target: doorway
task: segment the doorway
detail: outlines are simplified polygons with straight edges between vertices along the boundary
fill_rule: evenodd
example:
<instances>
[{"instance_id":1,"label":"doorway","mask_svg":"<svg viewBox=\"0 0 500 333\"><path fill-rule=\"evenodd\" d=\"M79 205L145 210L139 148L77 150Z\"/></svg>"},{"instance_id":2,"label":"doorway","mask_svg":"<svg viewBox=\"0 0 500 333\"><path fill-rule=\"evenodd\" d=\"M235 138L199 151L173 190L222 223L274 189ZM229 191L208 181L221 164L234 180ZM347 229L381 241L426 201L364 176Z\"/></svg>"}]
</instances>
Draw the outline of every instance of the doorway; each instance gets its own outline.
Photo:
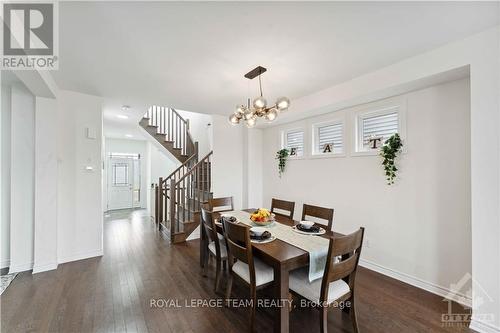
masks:
<instances>
[{"instance_id":1,"label":"doorway","mask_svg":"<svg viewBox=\"0 0 500 333\"><path fill-rule=\"evenodd\" d=\"M140 154L111 153L109 156L107 185L107 210L129 209L132 208L140 207L141 193L141 181L140 158Z\"/></svg>"}]
</instances>

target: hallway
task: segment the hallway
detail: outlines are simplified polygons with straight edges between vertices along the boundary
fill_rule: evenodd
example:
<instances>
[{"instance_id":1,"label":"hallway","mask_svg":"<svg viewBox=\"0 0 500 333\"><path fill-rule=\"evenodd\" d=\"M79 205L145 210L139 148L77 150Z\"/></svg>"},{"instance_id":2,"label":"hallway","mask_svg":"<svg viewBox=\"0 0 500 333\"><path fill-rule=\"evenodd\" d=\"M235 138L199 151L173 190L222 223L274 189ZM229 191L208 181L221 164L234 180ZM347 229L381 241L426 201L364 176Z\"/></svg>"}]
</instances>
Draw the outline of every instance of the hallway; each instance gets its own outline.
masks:
<instances>
[{"instance_id":1,"label":"hallway","mask_svg":"<svg viewBox=\"0 0 500 333\"><path fill-rule=\"evenodd\" d=\"M198 253L198 241L193 241L171 247L155 229L144 210L112 212L104 217L104 256L60 265L57 270L33 275L29 272L21 273L1 297L2 327L3 332L185 332L243 332L247 326L247 310L243 308L230 308L188 307L192 299L221 298L213 293L213 276L204 279L200 273ZM442 329L440 325L441 314L446 312L448 305L437 296L365 269L360 269L358 281L360 290L359 309L361 332L456 332L457 328ZM295 309L290 324L292 332L319 331L316 309ZM339 311L331 311L329 323L332 331L350 332L351 326L347 316ZM257 314L257 331L262 332L272 331L272 312L259 310ZM156 300L175 301L175 307L150 307L151 299ZM242 297L246 295L245 290L235 283L234 294Z\"/></svg>"}]
</instances>

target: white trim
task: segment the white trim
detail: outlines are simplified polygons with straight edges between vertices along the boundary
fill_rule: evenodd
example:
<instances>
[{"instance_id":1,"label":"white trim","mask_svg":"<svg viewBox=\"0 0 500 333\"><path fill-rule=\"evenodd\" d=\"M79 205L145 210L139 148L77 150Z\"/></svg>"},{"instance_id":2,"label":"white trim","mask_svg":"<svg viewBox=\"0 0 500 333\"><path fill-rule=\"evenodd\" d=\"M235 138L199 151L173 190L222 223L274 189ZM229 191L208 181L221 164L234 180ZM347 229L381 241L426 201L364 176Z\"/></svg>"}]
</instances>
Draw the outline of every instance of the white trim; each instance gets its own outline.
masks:
<instances>
[{"instance_id":1,"label":"white trim","mask_svg":"<svg viewBox=\"0 0 500 333\"><path fill-rule=\"evenodd\" d=\"M359 144L361 132L360 129L360 122L363 118L387 114L395 112L398 113L398 133L400 136L402 141L405 142L407 137L406 128L406 121L407 99L399 96L380 101L370 103L363 105L358 108L351 108L348 112L352 114L353 129L352 138L352 149L351 156L371 156L380 155L380 149L366 150L360 150ZM403 149L404 153L406 150L406 144Z\"/></svg>"},{"instance_id":2,"label":"white trim","mask_svg":"<svg viewBox=\"0 0 500 333\"><path fill-rule=\"evenodd\" d=\"M481 333L500 333L500 327L494 326L492 324L479 321L472 318L469 327L471 329Z\"/></svg>"},{"instance_id":3,"label":"white trim","mask_svg":"<svg viewBox=\"0 0 500 333\"><path fill-rule=\"evenodd\" d=\"M64 257L60 258L58 261L59 264L69 262L86 259L94 257L103 256L103 251L104 250L100 249L98 250L81 253L79 253Z\"/></svg>"},{"instance_id":4,"label":"white trim","mask_svg":"<svg viewBox=\"0 0 500 333\"><path fill-rule=\"evenodd\" d=\"M454 295L451 300L468 307L471 307L472 303L471 299L465 295L435 284L410 275L375 263L364 259L360 259L359 264L364 267L379 273L427 291L440 296L444 298L449 297L449 295Z\"/></svg>"},{"instance_id":5,"label":"white trim","mask_svg":"<svg viewBox=\"0 0 500 333\"><path fill-rule=\"evenodd\" d=\"M287 143L286 136L287 138L287 133L292 132L297 132L301 131L302 133L303 138L302 155L290 156L288 156L288 160L304 159L307 155L308 157L308 152L306 151L307 147L307 142L306 144L307 136L306 134L307 132L305 127L295 127L291 128L285 129L281 131L281 144L280 142L281 149L287 148Z\"/></svg>"},{"instance_id":6,"label":"white trim","mask_svg":"<svg viewBox=\"0 0 500 333\"><path fill-rule=\"evenodd\" d=\"M346 157L346 123L344 117L340 118L335 118L328 121L324 121L313 123L311 126L312 133L311 134L311 151L310 158L342 157ZM318 135L320 127L332 125L338 125L341 124L342 142L342 152L323 153L316 150L319 139Z\"/></svg>"},{"instance_id":7,"label":"white trim","mask_svg":"<svg viewBox=\"0 0 500 333\"><path fill-rule=\"evenodd\" d=\"M48 263L46 264L40 265L36 265L33 267L33 271L32 274L40 273L43 272L57 269L58 265L57 263Z\"/></svg>"},{"instance_id":8,"label":"white trim","mask_svg":"<svg viewBox=\"0 0 500 333\"><path fill-rule=\"evenodd\" d=\"M0 264L0 269L7 268L10 266L10 259L7 259L3 261Z\"/></svg>"},{"instance_id":9,"label":"white trim","mask_svg":"<svg viewBox=\"0 0 500 333\"><path fill-rule=\"evenodd\" d=\"M13 273L17 273L31 270L33 267L33 262L31 262L29 263L21 264L12 266L12 264L9 268L9 274Z\"/></svg>"}]
</instances>

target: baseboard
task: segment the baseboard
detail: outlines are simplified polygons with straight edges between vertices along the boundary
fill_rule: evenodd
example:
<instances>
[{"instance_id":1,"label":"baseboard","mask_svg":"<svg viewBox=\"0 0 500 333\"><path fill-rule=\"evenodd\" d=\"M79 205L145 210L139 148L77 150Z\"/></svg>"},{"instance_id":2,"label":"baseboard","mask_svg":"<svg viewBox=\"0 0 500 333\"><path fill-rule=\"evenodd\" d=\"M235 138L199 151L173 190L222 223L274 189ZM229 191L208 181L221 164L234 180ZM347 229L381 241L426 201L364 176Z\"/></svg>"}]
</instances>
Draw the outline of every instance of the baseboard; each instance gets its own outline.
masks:
<instances>
[{"instance_id":1,"label":"baseboard","mask_svg":"<svg viewBox=\"0 0 500 333\"><path fill-rule=\"evenodd\" d=\"M101 248L100 250L92 251L81 253L79 253L68 256L63 257L58 259L58 264L65 263L80 260L101 256L103 255L103 251Z\"/></svg>"},{"instance_id":2,"label":"baseboard","mask_svg":"<svg viewBox=\"0 0 500 333\"><path fill-rule=\"evenodd\" d=\"M36 265L33 267L33 271L32 274L34 274L48 271L57 269L58 265L57 263L49 263L47 264L40 265Z\"/></svg>"},{"instance_id":3,"label":"baseboard","mask_svg":"<svg viewBox=\"0 0 500 333\"><path fill-rule=\"evenodd\" d=\"M31 262L32 263L28 263L16 265L10 265L9 270L9 274L13 273L17 273L31 270L33 267L33 263Z\"/></svg>"},{"instance_id":4,"label":"baseboard","mask_svg":"<svg viewBox=\"0 0 500 333\"><path fill-rule=\"evenodd\" d=\"M447 298L452 294L451 300L468 307L471 307L472 303L470 298L463 294L454 292L449 289L435 284L410 275L405 273L400 272L393 269L389 268L383 266L364 259L360 259L359 264L364 267L395 279L440 296Z\"/></svg>"},{"instance_id":5,"label":"baseboard","mask_svg":"<svg viewBox=\"0 0 500 333\"><path fill-rule=\"evenodd\" d=\"M478 332L483 333L500 333L500 327L493 326L492 324L487 323L476 320L473 318L471 321L469 328Z\"/></svg>"},{"instance_id":6,"label":"baseboard","mask_svg":"<svg viewBox=\"0 0 500 333\"><path fill-rule=\"evenodd\" d=\"M2 261L0 264L0 269L7 268L10 266L10 259L9 259Z\"/></svg>"}]
</instances>

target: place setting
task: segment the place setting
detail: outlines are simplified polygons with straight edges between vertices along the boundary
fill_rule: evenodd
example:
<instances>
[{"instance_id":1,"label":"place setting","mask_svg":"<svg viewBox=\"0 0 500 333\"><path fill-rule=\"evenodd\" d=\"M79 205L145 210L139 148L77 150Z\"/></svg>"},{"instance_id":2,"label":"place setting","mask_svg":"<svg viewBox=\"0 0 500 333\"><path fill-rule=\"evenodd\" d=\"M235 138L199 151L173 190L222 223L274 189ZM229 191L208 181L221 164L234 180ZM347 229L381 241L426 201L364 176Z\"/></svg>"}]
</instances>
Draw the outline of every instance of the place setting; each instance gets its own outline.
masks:
<instances>
[{"instance_id":1,"label":"place setting","mask_svg":"<svg viewBox=\"0 0 500 333\"><path fill-rule=\"evenodd\" d=\"M294 226L292 228L293 231L300 234L311 235L322 235L326 233L325 229L315 224L314 222L310 221L303 220L298 223Z\"/></svg>"},{"instance_id":2,"label":"place setting","mask_svg":"<svg viewBox=\"0 0 500 333\"><path fill-rule=\"evenodd\" d=\"M273 241L277 238L269 232L266 228L262 227L251 227L250 230L250 239L252 243L257 243L261 244L268 243Z\"/></svg>"},{"instance_id":3,"label":"place setting","mask_svg":"<svg viewBox=\"0 0 500 333\"><path fill-rule=\"evenodd\" d=\"M222 227L223 220L227 220L228 222L235 223L239 223L236 217L231 215L232 214L221 214L221 216L217 219L215 219L214 223L219 226Z\"/></svg>"}]
</instances>

